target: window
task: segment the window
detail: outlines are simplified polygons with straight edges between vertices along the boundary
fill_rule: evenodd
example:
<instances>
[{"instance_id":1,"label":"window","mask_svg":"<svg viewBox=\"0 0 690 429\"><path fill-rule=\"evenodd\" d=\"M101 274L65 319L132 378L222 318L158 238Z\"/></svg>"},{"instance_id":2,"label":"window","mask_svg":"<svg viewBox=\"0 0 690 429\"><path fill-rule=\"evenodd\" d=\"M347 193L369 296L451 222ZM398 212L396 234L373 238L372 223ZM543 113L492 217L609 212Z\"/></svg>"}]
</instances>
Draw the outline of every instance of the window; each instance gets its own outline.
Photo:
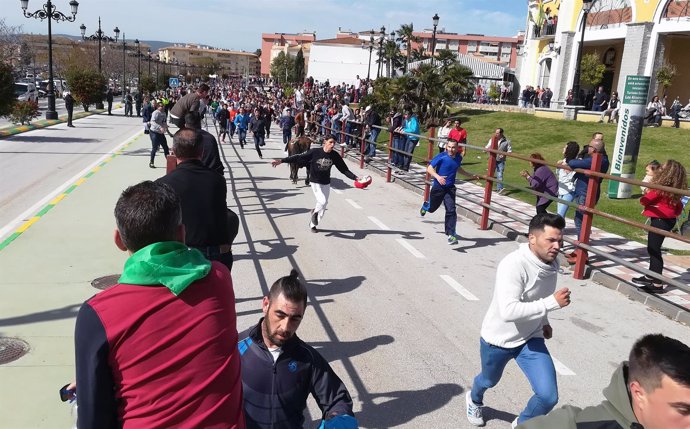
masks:
<instances>
[{"instance_id":1,"label":"window","mask_svg":"<svg viewBox=\"0 0 690 429\"><path fill-rule=\"evenodd\" d=\"M627 23L632 21L632 8L630 0L597 0L593 5L588 16L587 23L588 28L593 30L604 29L619 27Z\"/></svg>"}]
</instances>

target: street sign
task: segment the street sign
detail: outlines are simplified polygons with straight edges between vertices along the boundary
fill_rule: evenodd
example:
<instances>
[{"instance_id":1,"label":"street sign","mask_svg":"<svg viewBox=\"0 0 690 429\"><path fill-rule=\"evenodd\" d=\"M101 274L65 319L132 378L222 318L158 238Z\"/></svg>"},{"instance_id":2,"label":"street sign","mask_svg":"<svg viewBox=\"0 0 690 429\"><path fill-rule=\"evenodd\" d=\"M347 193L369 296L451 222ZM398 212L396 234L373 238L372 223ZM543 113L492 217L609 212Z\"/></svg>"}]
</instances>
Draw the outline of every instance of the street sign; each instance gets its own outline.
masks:
<instances>
[{"instance_id":1,"label":"street sign","mask_svg":"<svg viewBox=\"0 0 690 429\"><path fill-rule=\"evenodd\" d=\"M169 77L169 87L174 88L180 87L179 86L179 79L175 77L171 77L170 79Z\"/></svg>"},{"instance_id":2,"label":"street sign","mask_svg":"<svg viewBox=\"0 0 690 429\"><path fill-rule=\"evenodd\" d=\"M634 179L642 132L648 94L650 86L650 76L627 75L622 102L618 117L618 125L615 143L611 161L611 175L625 178ZM609 198L616 199L630 198L632 194L632 185L611 180L608 187Z\"/></svg>"}]
</instances>

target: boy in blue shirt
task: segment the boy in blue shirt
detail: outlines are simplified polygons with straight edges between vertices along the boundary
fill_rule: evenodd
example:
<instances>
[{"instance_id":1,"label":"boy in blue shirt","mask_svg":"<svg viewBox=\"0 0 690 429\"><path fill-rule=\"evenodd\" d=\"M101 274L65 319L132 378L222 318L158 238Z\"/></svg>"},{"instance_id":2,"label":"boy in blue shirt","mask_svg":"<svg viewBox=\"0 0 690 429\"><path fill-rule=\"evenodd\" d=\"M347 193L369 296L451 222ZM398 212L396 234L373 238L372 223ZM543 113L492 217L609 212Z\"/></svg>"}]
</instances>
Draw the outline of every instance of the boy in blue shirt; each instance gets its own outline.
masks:
<instances>
[{"instance_id":1,"label":"boy in blue shirt","mask_svg":"<svg viewBox=\"0 0 690 429\"><path fill-rule=\"evenodd\" d=\"M457 244L458 240L455 231L457 219L455 200L456 193L455 180L457 172L474 180L478 180L479 176L467 172L461 167L462 161L462 157L458 152L458 143L449 139L446 145L446 151L439 154L432 159L427 168L427 172L434 178L428 201L424 202L420 211L420 215L423 216L428 212L434 213L440 206L443 201L446 210L445 219L445 232L448 244L452 245Z\"/></svg>"}]
</instances>

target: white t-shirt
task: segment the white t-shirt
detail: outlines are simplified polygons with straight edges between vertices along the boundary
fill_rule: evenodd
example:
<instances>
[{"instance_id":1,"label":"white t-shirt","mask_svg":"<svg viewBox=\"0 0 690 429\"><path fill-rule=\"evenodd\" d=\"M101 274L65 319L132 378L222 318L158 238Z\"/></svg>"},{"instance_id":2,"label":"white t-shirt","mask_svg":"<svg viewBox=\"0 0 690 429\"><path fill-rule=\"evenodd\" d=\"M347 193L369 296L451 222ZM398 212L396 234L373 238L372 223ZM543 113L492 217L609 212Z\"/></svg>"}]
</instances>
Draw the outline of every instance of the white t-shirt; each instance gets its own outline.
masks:
<instances>
[{"instance_id":1,"label":"white t-shirt","mask_svg":"<svg viewBox=\"0 0 690 429\"><path fill-rule=\"evenodd\" d=\"M268 348L268 349L272 356L275 364L275 362L276 362L282 352L282 348L280 347L276 347L278 348Z\"/></svg>"}]
</instances>

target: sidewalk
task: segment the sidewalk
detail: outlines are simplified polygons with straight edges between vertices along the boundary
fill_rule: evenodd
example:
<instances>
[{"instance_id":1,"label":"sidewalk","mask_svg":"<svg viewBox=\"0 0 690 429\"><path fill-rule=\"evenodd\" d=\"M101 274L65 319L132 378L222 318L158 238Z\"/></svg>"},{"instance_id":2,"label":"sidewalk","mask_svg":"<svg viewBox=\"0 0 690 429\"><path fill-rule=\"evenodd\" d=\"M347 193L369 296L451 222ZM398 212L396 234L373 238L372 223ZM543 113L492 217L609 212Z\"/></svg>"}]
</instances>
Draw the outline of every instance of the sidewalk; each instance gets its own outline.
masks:
<instances>
[{"instance_id":1,"label":"sidewalk","mask_svg":"<svg viewBox=\"0 0 690 429\"><path fill-rule=\"evenodd\" d=\"M0 138L6 137L37 129L45 128L57 124L67 122L67 115L62 115L56 120L41 119L32 121L30 124L24 125L12 125L0 128ZM102 113L107 111L107 109L96 109L94 108L87 112L82 111L73 113L73 120L79 119L93 115ZM122 105L118 103L113 105L113 110L119 109Z\"/></svg>"},{"instance_id":2,"label":"sidewalk","mask_svg":"<svg viewBox=\"0 0 690 429\"><path fill-rule=\"evenodd\" d=\"M690 324L690 294L670 286L664 295L653 295L640 291L630 280L640 274L596 255L589 255L589 266L592 281L620 292L629 298L641 302L675 320ZM512 237L527 234L527 226L535 211L534 206L506 195L503 196L493 192L491 205L495 207L490 213L490 228L506 236ZM593 227L589 244L646 269L649 261L645 245ZM484 187L472 183L460 181L456 185L458 190L456 202L458 206L458 214L471 219L478 223L483 208L477 203L483 201ZM679 256L664 254L664 275L690 285L690 256ZM418 164L412 164L409 173L401 176L392 175L392 181L416 192L422 194L424 189L425 167ZM380 180L385 180L385 164L383 158L374 158L368 168L383 176ZM567 219L566 235L572 236L576 234L572 219ZM350 150L345 156L349 158L359 160L357 151ZM505 211L520 218L522 223L504 215L500 211Z\"/></svg>"},{"instance_id":3,"label":"sidewalk","mask_svg":"<svg viewBox=\"0 0 690 429\"><path fill-rule=\"evenodd\" d=\"M12 429L68 428L73 424L70 406L58 401L58 389L74 379L74 349L73 343L74 319L82 302L97 292L91 285L92 280L102 276L121 272L126 255L116 248L112 240L114 226L113 209L120 192L127 186L145 179L153 180L164 174L163 168L150 169L146 158L150 148L149 138L145 136L135 140L103 168L97 167L75 183L77 190L54 200L48 216L41 217L0 253L0 290L4 298L0 301L0 337L23 338L31 349L20 359L0 365L0 377L5 387L0 394L0 401L4 410L1 427ZM0 359L7 358L12 349L4 349L0 344Z\"/></svg>"}]
</instances>

